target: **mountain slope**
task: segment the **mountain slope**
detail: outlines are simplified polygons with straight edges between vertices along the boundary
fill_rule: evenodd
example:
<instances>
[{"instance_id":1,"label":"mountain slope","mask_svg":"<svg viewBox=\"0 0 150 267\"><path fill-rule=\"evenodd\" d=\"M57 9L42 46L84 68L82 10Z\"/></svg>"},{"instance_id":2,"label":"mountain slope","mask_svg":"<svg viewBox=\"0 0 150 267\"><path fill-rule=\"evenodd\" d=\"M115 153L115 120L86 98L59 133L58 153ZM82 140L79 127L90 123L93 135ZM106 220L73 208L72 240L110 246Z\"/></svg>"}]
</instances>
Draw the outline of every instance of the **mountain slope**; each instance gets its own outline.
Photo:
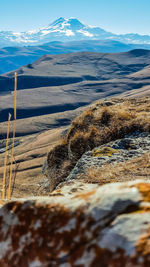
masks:
<instances>
[{"instance_id":1,"label":"mountain slope","mask_svg":"<svg viewBox=\"0 0 150 267\"><path fill-rule=\"evenodd\" d=\"M125 34L117 35L106 31L99 27L85 25L85 24L80 22L78 19L74 18L66 19L61 17L49 25L40 29L36 30L32 30L25 32L17 33L10 31L0 31L0 47L10 46L23 45L21 46L28 45L37 45L52 41L77 41L86 39L95 40L101 39L102 40L108 39L115 40L126 43L141 44L150 44L150 35L129 34Z\"/></svg>"},{"instance_id":2,"label":"mountain slope","mask_svg":"<svg viewBox=\"0 0 150 267\"><path fill-rule=\"evenodd\" d=\"M134 50L129 52L112 54L106 53L89 53L85 52L79 53L74 53L63 55L45 55L32 64L24 66L17 70L18 78L17 115L18 119L50 114L74 109L90 103L98 99L116 95L131 93L134 89L134 95L141 93L142 94L144 87L145 93L142 95L149 95L150 91L149 87L150 81L150 76L147 70L150 65L150 51L146 50ZM0 103L0 121L6 121L8 117L8 112L12 112L13 95L12 93L14 85L14 72L11 72L4 75L0 76L0 92L1 96ZM143 72L142 76L139 74Z\"/></svg>"},{"instance_id":3,"label":"mountain slope","mask_svg":"<svg viewBox=\"0 0 150 267\"><path fill-rule=\"evenodd\" d=\"M84 41L64 42L52 42L39 46L14 47L9 47L1 48L0 51L0 74L2 74L17 69L22 66L28 64L30 64L37 59L42 56L46 54L64 54L76 52L88 52L109 53L126 52L130 50L143 48L144 49L150 49L150 45L142 45L126 44L113 40L82 40Z\"/></svg>"}]
</instances>

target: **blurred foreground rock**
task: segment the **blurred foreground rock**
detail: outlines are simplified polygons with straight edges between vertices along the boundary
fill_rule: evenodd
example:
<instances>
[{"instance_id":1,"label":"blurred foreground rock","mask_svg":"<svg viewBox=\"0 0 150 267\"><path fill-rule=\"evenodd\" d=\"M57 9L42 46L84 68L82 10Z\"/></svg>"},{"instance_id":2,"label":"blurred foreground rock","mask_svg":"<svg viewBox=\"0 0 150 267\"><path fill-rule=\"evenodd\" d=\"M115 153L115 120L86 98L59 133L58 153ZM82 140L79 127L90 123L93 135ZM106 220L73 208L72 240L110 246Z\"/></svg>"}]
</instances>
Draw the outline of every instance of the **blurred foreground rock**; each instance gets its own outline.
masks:
<instances>
[{"instance_id":1,"label":"blurred foreground rock","mask_svg":"<svg viewBox=\"0 0 150 267\"><path fill-rule=\"evenodd\" d=\"M33 267L56 266L66 267L71 266L116 267L133 266L150 266L150 182L140 181L133 182L108 184L100 187L96 184L86 184L81 181L76 181L72 180L65 183L60 189L56 190L48 197L43 197L28 199L17 199L0 207L0 266L7 267L24 267L28 266Z\"/></svg>"}]
</instances>

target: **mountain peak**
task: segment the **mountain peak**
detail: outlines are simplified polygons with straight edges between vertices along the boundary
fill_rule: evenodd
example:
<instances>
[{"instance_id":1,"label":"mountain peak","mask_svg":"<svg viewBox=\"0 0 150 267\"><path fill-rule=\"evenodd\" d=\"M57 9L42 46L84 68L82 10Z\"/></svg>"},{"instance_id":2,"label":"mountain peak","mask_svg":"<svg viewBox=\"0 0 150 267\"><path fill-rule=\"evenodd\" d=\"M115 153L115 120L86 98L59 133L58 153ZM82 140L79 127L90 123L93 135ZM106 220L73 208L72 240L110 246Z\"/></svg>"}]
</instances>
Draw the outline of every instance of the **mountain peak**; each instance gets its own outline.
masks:
<instances>
[{"instance_id":1,"label":"mountain peak","mask_svg":"<svg viewBox=\"0 0 150 267\"><path fill-rule=\"evenodd\" d=\"M86 26L77 19L72 17L73 18L66 19L62 17L59 18L49 25L53 27L59 26L63 26L61 25L65 23L65 26L68 28L73 28L74 30L78 30Z\"/></svg>"},{"instance_id":2,"label":"mountain peak","mask_svg":"<svg viewBox=\"0 0 150 267\"><path fill-rule=\"evenodd\" d=\"M85 27L85 25L84 24L80 22L81 21L75 18L71 18L69 19L68 20L68 25L69 23L71 27L72 26L74 28L79 29L83 27Z\"/></svg>"},{"instance_id":3,"label":"mountain peak","mask_svg":"<svg viewBox=\"0 0 150 267\"><path fill-rule=\"evenodd\" d=\"M69 41L92 40L104 40L109 39L129 44L150 44L150 36L143 36L136 34L125 34L117 35L106 31L99 27L93 26L88 26L87 24L83 23L78 19L73 17L69 18L60 17L48 25L39 29L20 33L0 31L1 40L0 41L0 47L10 46L23 45L33 45L42 44L54 41L59 41L64 42Z\"/></svg>"},{"instance_id":4,"label":"mountain peak","mask_svg":"<svg viewBox=\"0 0 150 267\"><path fill-rule=\"evenodd\" d=\"M50 24L52 26L58 25L61 24L67 20L62 17L61 17L59 18Z\"/></svg>"}]
</instances>

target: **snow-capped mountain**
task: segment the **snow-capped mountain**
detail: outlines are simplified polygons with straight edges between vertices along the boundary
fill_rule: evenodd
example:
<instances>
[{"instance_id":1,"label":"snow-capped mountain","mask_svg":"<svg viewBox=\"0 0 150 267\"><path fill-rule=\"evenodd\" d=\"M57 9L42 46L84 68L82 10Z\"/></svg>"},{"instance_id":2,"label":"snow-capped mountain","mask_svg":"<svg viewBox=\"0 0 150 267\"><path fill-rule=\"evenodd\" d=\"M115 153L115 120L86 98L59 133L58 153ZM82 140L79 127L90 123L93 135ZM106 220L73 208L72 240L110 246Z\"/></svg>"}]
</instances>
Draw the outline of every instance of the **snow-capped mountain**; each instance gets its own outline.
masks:
<instances>
[{"instance_id":1,"label":"snow-capped mountain","mask_svg":"<svg viewBox=\"0 0 150 267\"><path fill-rule=\"evenodd\" d=\"M93 26L89 26L84 24L75 18L66 19L61 17L49 25L45 27L35 30L24 32L17 33L10 31L0 31L0 47L9 46L34 45L38 45L54 41L78 41L86 39L87 40L91 39L92 40L104 40L106 39L115 40L126 43L135 44L150 44L150 36L148 35L131 34L117 35L106 31L101 28Z\"/></svg>"}]
</instances>

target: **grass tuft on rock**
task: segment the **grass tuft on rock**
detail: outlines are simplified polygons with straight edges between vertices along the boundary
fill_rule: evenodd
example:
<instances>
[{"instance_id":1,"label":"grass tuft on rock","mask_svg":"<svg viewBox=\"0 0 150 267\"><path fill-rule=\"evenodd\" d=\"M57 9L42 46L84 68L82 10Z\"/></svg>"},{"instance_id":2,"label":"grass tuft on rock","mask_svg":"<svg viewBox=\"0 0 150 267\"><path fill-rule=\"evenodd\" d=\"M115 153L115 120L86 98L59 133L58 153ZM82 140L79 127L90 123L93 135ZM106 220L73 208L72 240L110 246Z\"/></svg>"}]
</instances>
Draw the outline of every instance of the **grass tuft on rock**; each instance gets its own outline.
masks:
<instances>
[{"instance_id":1,"label":"grass tuft on rock","mask_svg":"<svg viewBox=\"0 0 150 267\"><path fill-rule=\"evenodd\" d=\"M150 97L145 98L129 99L122 99L118 98L112 99L108 101L98 101L92 105L85 111L74 120L71 125L65 137L61 140L60 144L55 146L48 154L48 163L49 169L51 168L55 169L55 172L49 172L49 178L51 178L51 175L56 175L55 180L63 181L69 174L77 162L85 152L89 151L96 147L101 145L106 144L111 141L125 137L125 135L133 133L137 131L144 132L150 132Z\"/></svg>"}]
</instances>

